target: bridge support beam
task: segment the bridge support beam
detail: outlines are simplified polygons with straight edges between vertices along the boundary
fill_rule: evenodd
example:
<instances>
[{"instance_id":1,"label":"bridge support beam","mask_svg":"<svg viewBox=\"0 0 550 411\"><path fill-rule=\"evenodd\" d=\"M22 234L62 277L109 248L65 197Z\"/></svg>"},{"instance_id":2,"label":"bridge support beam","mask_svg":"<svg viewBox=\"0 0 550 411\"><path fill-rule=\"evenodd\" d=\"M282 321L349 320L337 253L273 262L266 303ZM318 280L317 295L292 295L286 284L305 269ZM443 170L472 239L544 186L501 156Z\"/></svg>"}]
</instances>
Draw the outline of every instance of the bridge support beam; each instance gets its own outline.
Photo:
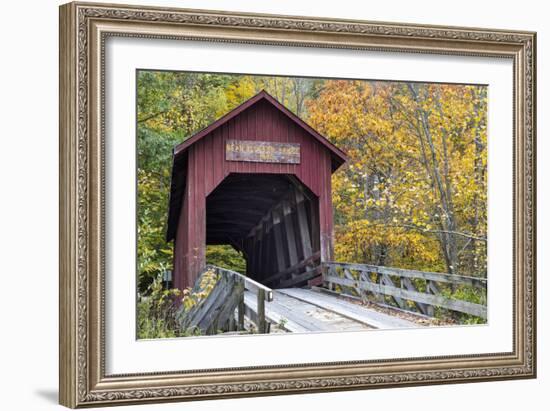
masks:
<instances>
[{"instance_id":1,"label":"bridge support beam","mask_svg":"<svg viewBox=\"0 0 550 411\"><path fill-rule=\"evenodd\" d=\"M276 288L282 285L306 285L308 280L320 275L316 268L320 259L320 238L313 237L320 232L318 219L319 213L319 201L315 195L304 195L304 189L293 184L279 202L275 204L251 231L244 242L244 248L248 261L247 275Z\"/></svg>"}]
</instances>

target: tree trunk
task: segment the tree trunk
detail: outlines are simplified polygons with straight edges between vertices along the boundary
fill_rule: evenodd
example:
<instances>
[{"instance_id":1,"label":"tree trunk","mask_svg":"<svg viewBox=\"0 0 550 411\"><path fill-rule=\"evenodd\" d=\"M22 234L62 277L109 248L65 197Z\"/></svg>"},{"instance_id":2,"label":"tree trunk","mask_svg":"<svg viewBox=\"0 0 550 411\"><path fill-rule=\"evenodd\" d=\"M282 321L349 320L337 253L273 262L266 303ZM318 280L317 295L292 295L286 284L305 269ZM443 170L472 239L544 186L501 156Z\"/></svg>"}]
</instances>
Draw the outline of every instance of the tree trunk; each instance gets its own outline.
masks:
<instances>
[{"instance_id":1,"label":"tree trunk","mask_svg":"<svg viewBox=\"0 0 550 411\"><path fill-rule=\"evenodd\" d=\"M439 237L443 255L445 260L448 272L452 274L456 274L458 266L458 247L456 239L452 232L456 231L457 227L453 209L452 194L452 187L448 171L448 157L446 139L445 133L442 133L442 162L438 157L429 122L429 113L422 107L418 92L417 85L409 83L407 86L416 105L417 119L421 127L421 131L418 135L421 145L423 157L423 163L435 189L439 200L438 208L439 222L441 230Z\"/></svg>"}]
</instances>

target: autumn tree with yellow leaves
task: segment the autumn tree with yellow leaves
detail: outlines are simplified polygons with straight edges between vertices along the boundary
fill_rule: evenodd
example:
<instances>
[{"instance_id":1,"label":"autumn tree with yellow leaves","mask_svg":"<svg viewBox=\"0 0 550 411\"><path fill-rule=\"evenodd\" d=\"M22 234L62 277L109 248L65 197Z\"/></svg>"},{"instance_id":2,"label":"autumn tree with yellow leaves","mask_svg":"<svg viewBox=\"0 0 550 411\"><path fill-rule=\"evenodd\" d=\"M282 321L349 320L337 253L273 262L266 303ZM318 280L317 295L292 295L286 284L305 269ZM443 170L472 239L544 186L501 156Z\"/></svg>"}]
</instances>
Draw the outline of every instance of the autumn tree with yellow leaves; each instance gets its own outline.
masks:
<instances>
[{"instance_id":1,"label":"autumn tree with yellow leaves","mask_svg":"<svg viewBox=\"0 0 550 411\"><path fill-rule=\"evenodd\" d=\"M350 159L347 165L333 176L333 200L336 226L335 257L336 261L350 261L486 277L487 209L486 205L487 173L487 127L486 120L487 102L486 87L481 86L335 80L326 82L317 97L307 101L308 123L349 154Z\"/></svg>"}]
</instances>

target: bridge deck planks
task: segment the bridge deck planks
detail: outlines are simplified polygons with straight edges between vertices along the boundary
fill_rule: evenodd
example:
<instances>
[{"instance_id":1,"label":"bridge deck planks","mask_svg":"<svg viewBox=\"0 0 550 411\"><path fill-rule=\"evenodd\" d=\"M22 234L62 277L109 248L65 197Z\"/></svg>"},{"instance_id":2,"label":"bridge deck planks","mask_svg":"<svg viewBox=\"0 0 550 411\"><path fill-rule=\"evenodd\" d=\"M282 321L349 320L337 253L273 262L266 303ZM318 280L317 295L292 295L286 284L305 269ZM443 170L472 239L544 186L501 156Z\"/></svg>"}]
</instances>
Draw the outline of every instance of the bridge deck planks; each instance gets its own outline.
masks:
<instances>
[{"instance_id":1,"label":"bridge deck planks","mask_svg":"<svg viewBox=\"0 0 550 411\"><path fill-rule=\"evenodd\" d=\"M358 305L333 296L322 294L313 290L293 288L291 289L283 289L277 290L279 294L284 294L309 304L317 306L342 316L367 325L373 328L382 329L407 328L418 327L417 323L396 317L370 309L370 308Z\"/></svg>"},{"instance_id":2,"label":"bridge deck planks","mask_svg":"<svg viewBox=\"0 0 550 411\"><path fill-rule=\"evenodd\" d=\"M310 332L351 331L365 330L372 328L365 324L350 319L333 312L278 292L280 290L274 290L274 297L273 301L265 303L266 319L272 323L272 328L279 326L290 332L297 333ZM245 291L245 304L254 308L255 301L253 295L248 295Z\"/></svg>"},{"instance_id":3,"label":"bridge deck planks","mask_svg":"<svg viewBox=\"0 0 550 411\"><path fill-rule=\"evenodd\" d=\"M350 331L356 331L370 329L388 329L418 327L414 322L391 316L344 300L334 296L327 295L308 289L291 288L274 290L273 301L265 302L266 320L272 323L272 327L281 327L290 332L297 333L309 332ZM245 304L253 308L257 304L255 296L249 292L245 291Z\"/></svg>"}]
</instances>

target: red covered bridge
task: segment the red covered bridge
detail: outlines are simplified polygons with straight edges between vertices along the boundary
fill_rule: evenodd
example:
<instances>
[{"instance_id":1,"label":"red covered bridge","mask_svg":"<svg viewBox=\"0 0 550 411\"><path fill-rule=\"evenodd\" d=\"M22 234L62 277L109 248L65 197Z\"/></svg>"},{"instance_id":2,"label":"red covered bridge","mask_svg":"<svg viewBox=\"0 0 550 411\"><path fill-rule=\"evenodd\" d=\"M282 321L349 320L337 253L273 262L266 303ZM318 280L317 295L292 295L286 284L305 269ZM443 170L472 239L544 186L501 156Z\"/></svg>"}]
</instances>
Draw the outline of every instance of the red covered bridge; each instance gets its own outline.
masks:
<instances>
[{"instance_id":1,"label":"red covered bridge","mask_svg":"<svg viewBox=\"0 0 550 411\"><path fill-rule=\"evenodd\" d=\"M333 236L333 223L331 193L331 174L346 161L346 155L267 93L262 91L175 148L174 153L167 239L174 240L174 285L179 288L191 287L205 265L205 244L229 244L243 253L247 263L247 276L272 287L299 285L319 275L319 261L328 261L332 258Z\"/></svg>"},{"instance_id":2,"label":"red covered bridge","mask_svg":"<svg viewBox=\"0 0 550 411\"><path fill-rule=\"evenodd\" d=\"M245 316L260 333L270 332L270 323L291 332L353 330L415 326L418 315L433 315L433 305L486 318L486 307L441 296L438 284L459 284L477 288L487 287L484 281L468 277L376 266L333 262L333 217L331 193L331 176L346 160L346 155L263 90L258 94L176 147L174 151L168 222L167 241L174 240L174 288L201 287L196 280L204 271L213 270L218 274L215 287L203 301L181 317L184 328L198 328L206 334L222 331L245 331ZM207 244L230 245L242 253L246 261L246 275L217 267L206 267L205 254ZM416 313L405 320L401 311L388 314L389 304ZM370 306L359 305L338 297L343 294L349 298L370 301ZM416 287L423 282L421 293Z\"/></svg>"}]
</instances>

